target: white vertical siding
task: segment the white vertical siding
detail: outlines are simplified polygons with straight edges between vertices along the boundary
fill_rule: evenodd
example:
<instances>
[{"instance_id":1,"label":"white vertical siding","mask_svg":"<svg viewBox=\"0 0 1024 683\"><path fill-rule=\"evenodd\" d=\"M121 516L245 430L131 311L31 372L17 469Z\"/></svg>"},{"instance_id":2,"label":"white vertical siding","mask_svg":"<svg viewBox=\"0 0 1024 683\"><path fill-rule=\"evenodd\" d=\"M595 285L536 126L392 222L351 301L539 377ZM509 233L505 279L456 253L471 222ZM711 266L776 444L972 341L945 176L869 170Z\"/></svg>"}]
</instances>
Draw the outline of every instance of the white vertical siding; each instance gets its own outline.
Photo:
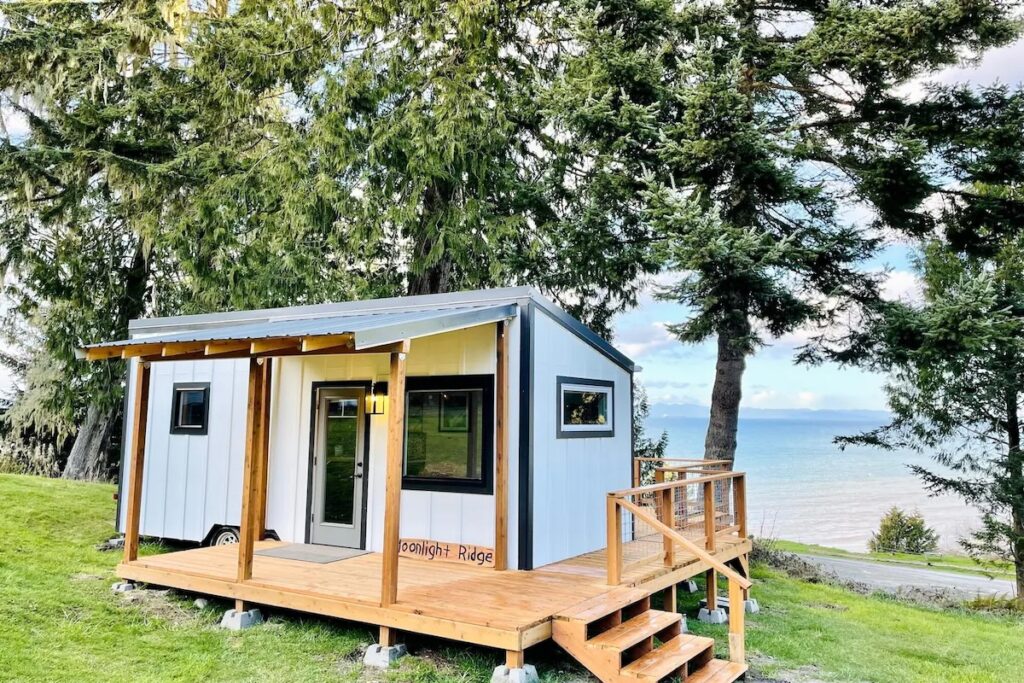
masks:
<instances>
[{"instance_id":1,"label":"white vertical siding","mask_svg":"<svg viewBox=\"0 0 1024 683\"><path fill-rule=\"evenodd\" d=\"M247 360L161 361L152 365L140 525L142 535L201 541L213 526L238 523L240 512L242 462L244 458L245 408L247 393ZM170 434L173 385L177 382L210 382L208 434L204 435ZM135 361L131 366L127 420L131 420L135 391L134 383ZM127 488L122 490L121 529L126 517ZM126 455L124 481L128 480L131 459ZM133 436L128 430L128 449Z\"/></svg>"},{"instance_id":2,"label":"white vertical siding","mask_svg":"<svg viewBox=\"0 0 1024 683\"><path fill-rule=\"evenodd\" d=\"M213 525L239 524L246 423L248 360L202 360L153 363L142 505L141 534L201 541ZM267 526L288 542L305 542L306 530L313 385L317 382L388 381L388 357L383 355L355 355L275 358L271 392L271 424L268 481ZM495 536L493 495L403 490L401 536L493 546ZM496 373L495 327L484 325L413 341L406 365L409 377ZM520 327L517 319L510 324L509 381L509 564L515 569L518 558L518 528ZM367 548L382 549L384 472L387 415L371 417L368 471ZM174 382L210 382L209 430L206 436L170 435L172 389ZM129 384L129 418L135 389ZM127 482L130 458L126 457L124 478ZM122 505L121 528L127 509Z\"/></svg>"},{"instance_id":3,"label":"white vertical siding","mask_svg":"<svg viewBox=\"0 0 1024 683\"><path fill-rule=\"evenodd\" d=\"M533 471L533 565L537 567L604 547L606 530L605 513L606 492L630 487L631 427L630 374L538 308L534 317L535 351L533 357ZM557 439L558 400L556 396L558 376L614 381L614 437Z\"/></svg>"},{"instance_id":4,"label":"white vertical siding","mask_svg":"<svg viewBox=\"0 0 1024 683\"><path fill-rule=\"evenodd\" d=\"M275 403L272 419L268 504L268 525L284 540L303 542L306 532L313 386L315 382L338 382L387 381L389 372L387 355L352 355L283 358L277 361L279 369L275 374ZM401 536L492 546L494 541L494 496L484 495L403 490L401 510ZM495 330L492 324L413 340L407 362L407 376L432 376L470 374L495 374ZM382 549L387 414L371 417L366 530L368 550ZM518 378L513 374L511 390L517 391ZM518 373L518 362L513 352L514 368ZM512 425L519 424L514 413ZM512 441L513 454L518 440Z\"/></svg>"}]
</instances>

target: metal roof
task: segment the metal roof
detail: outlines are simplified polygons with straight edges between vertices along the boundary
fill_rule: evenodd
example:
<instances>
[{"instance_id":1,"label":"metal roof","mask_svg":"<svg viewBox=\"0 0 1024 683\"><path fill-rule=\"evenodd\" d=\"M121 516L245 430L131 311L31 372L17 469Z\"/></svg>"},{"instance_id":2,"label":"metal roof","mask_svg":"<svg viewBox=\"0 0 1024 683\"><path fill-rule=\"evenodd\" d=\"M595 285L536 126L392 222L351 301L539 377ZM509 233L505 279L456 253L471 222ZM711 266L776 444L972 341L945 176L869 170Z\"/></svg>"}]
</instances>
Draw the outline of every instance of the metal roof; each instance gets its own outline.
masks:
<instances>
[{"instance_id":1,"label":"metal roof","mask_svg":"<svg viewBox=\"0 0 1024 683\"><path fill-rule=\"evenodd\" d=\"M632 372L636 367L632 360L532 287L509 287L438 294L409 296L357 301L167 317L137 319L129 323L130 340L90 345L85 349L102 348L108 346L170 341L186 343L231 338L211 336L233 328L236 335L243 326L248 331L268 330L268 335L277 336L281 330L296 329L278 324L293 323L312 326L319 322L341 329L359 318L382 328L372 332L369 327L355 333L360 348L365 347L369 338L384 339L382 319L397 321L399 315L410 315L406 322L412 328L406 328L398 338L402 339L438 333L441 329L419 333L415 329L430 329L431 319L438 324L453 312L506 306L514 308L525 314L528 309L542 311L626 370ZM425 314L421 320L412 314ZM345 334L350 331L344 331L327 334Z\"/></svg>"},{"instance_id":2,"label":"metal roof","mask_svg":"<svg viewBox=\"0 0 1024 683\"><path fill-rule=\"evenodd\" d=\"M361 349L498 321L516 316L518 309L513 305L499 305L399 312L385 312L357 315L335 315L275 320L245 324L211 325L179 332L167 333L88 345L85 349L116 348L143 344L159 344L293 338L333 335L352 335L354 349Z\"/></svg>"}]
</instances>

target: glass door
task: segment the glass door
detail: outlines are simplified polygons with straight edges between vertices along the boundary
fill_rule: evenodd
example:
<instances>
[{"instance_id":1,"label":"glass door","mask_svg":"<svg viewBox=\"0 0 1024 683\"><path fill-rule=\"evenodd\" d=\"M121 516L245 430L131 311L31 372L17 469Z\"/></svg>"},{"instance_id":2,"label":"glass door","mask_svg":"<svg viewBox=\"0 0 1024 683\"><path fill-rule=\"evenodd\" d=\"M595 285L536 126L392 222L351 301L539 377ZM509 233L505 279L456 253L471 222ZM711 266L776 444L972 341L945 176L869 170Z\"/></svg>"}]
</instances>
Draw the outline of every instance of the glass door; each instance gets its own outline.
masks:
<instances>
[{"instance_id":1,"label":"glass door","mask_svg":"<svg viewBox=\"0 0 1024 683\"><path fill-rule=\"evenodd\" d=\"M361 548L364 509L365 427L363 408L364 391L359 388L332 388L318 390L317 432L314 454L313 492L310 537L312 543Z\"/></svg>"}]
</instances>

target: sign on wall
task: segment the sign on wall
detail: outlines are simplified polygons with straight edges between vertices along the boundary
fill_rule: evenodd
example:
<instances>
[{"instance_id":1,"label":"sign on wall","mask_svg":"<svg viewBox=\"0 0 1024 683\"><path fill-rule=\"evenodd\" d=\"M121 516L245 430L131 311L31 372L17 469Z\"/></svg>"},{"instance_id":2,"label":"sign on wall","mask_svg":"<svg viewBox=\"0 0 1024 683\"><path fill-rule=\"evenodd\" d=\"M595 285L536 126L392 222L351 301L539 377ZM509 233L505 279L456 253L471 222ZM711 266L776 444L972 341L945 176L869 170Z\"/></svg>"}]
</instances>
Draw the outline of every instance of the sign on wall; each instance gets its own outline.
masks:
<instances>
[{"instance_id":1,"label":"sign on wall","mask_svg":"<svg viewBox=\"0 0 1024 683\"><path fill-rule=\"evenodd\" d=\"M401 556L432 561L462 563L482 567L494 567L494 549L479 546L455 543L441 542L423 539L401 539L399 545L399 555Z\"/></svg>"}]
</instances>

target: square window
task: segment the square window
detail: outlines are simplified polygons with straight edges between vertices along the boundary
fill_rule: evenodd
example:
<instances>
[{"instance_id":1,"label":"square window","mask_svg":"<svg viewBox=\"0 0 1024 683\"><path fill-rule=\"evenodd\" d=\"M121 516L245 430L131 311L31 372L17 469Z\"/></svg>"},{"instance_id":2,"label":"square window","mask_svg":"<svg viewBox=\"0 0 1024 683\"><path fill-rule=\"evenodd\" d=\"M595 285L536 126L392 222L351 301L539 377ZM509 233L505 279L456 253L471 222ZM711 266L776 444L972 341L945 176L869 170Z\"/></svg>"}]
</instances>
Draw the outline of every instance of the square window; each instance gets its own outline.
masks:
<instances>
[{"instance_id":1,"label":"square window","mask_svg":"<svg viewBox=\"0 0 1024 683\"><path fill-rule=\"evenodd\" d=\"M456 376L410 378L406 398L405 433L405 454L403 474L403 487L409 489L490 493L493 456L493 376Z\"/></svg>"},{"instance_id":2,"label":"square window","mask_svg":"<svg viewBox=\"0 0 1024 683\"><path fill-rule=\"evenodd\" d=\"M608 437L614 436L614 382L566 377L557 377L558 424L557 437L562 438Z\"/></svg>"},{"instance_id":3,"label":"square window","mask_svg":"<svg viewBox=\"0 0 1024 683\"><path fill-rule=\"evenodd\" d=\"M173 388L172 419L171 434L182 434L203 435L207 434L208 411L209 383L175 384Z\"/></svg>"}]
</instances>

